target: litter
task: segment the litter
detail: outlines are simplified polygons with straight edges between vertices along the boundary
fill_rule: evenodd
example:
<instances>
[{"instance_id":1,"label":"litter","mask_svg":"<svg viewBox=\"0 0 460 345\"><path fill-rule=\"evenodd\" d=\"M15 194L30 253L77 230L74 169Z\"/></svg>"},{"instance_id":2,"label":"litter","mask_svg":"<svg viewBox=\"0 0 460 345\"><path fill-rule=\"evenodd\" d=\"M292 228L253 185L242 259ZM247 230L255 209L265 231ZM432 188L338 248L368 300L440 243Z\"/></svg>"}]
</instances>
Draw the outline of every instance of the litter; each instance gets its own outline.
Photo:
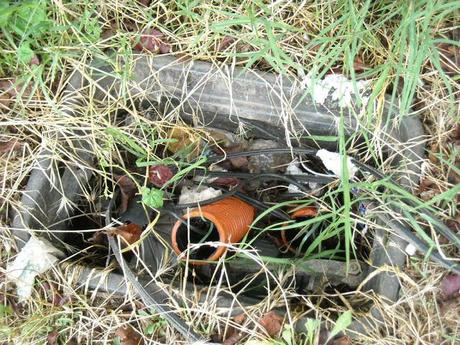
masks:
<instances>
[{"instance_id":1,"label":"litter","mask_svg":"<svg viewBox=\"0 0 460 345\"><path fill-rule=\"evenodd\" d=\"M191 187L185 186L182 188L178 203L178 205L195 203L203 201L217 197L222 195L222 191L211 187L202 186L199 185Z\"/></svg>"},{"instance_id":2,"label":"litter","mask_svg":"<svg viewBox=\"0 0 460 345\"><path fill-rule=\"evenodd\" d=\"M342 166L342 155L336 152L331 152L325 149L320 149L315 155L320 158L326 168L332 172L338 177L342 179L343 175ZM353 178L358 170L358 169L352 162L351 158L347 156L347 161L348 175L349 179Z\"/></svg>"},{"instance_id":3,"label":"litter","mask_svg":"<svg viewBox=\"0 0 460 345\"><path fill-rule=\"evenodd\" d=\"M8 264L6 276L16 284L17 290L17 295L20 301L24 301L31 296L34 282L36 276L47 271L50 268L59 261L59 258L64 258L64 253L56 248L48 241L44 239L40 239L32 235L29 240L22 249L12 263Z\"/></svg>"}]
</instances>

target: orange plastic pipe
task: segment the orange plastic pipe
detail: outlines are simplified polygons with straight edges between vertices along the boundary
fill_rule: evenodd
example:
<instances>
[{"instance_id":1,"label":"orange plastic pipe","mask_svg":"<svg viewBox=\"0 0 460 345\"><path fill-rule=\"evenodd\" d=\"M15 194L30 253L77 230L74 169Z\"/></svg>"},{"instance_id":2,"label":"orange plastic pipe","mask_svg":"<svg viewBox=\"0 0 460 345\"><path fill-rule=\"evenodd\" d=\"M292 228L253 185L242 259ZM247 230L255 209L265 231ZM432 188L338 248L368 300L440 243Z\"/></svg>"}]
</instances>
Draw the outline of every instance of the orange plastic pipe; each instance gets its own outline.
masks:
<instances>
[{"instance_id":1,"label":"orange plastic pipe","mask_svg":"<svg viewBox=\"0 0 460 345\"><path fill-rule=\"evenodd\" d=\"M254 207L235 197L229 197L222 200L191 210L181 218L186 221L193 218L203 219L213 223L215 228L219 236L219 242L226 244L237 243L247 234L254 219L255 213ZM188 232L192 231L187 228L182 221L178 220L173 226L171 235L173 248L177 254L181 253L178 243L178 236L189 236ZM225 253L228 248L224 245L220 245L216 249L209 257L202 259L208 261L215 261ZM190 260L191 264L205 264L205 262Z\"/></svg>"},{"instance_id":2,"label":"orange plastic pipe","mask_svg":"<svg viewBox=\"0 0 460 345\"><path fill-rule=\"evenodd\" d=\"M291 219L295 220L301 218L311 217L311 218L315 217L318 213L318 211L316 207L312 206L306 206L293 212L291 216ZM290 252L296 253L296 249L292 247L289 240L288 240L286 232L289 231L295 231L295 229L286 230L282 229L284 230L281 230L281 238L283 243Z\"/></svg>"}]
</instances>

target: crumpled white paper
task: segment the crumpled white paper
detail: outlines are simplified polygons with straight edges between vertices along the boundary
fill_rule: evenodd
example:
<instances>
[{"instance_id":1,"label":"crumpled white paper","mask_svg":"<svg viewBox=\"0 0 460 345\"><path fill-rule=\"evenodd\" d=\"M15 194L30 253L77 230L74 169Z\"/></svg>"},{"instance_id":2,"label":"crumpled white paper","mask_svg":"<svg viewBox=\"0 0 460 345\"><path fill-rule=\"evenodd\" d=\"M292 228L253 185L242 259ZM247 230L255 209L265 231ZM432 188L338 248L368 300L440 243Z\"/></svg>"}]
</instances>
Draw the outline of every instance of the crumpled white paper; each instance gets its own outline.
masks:
<instances>
[{"instance_id":1,"label":"crumpled white paper","mask_svg":"<svg viewBox=\"0 0 460 345\"><path fill-rule=\"evenodd\" d=\"M184 186L181 191L179 198L178 204L183 204L194 203L207 200L218 196L222 195L222 191L215 189L211 187L201 186L197 186L191 187Z\"/></svg>"},{"instance_id":2,"label":"crumpled white paper","mask_svg":"<svg viewBox=\"0 0 460 345\"><path fill-rule=\"evenodd\" d=\"M31 296L34 280L37 275L43 273L53 266L58 261L58 257L63 257L64 255L61 251L56 248L48 241L44 239L39 239L34 236L32 236L22 249L13 262L8 264L6 274L7 278L14 282L17 287L17 295L20 301L24 301Z\"/></svg>"},{"instance_id":3,"label":"crumpled white paper","mask_svg":"<svg viewBox=\"0 0 460 345\"><path fill-rule=\"evenodd\" d=\"M338 177L341 178L343 177L342 170L342 154L335 152L331 152L325 149L321 149L317 151L316 156L320 158L326 168L332 172ZM347 161L348 175L349 179L353 178L356 173L358 169L352 162L350 157L347 157Z\"/></svg>"}]
</instances>

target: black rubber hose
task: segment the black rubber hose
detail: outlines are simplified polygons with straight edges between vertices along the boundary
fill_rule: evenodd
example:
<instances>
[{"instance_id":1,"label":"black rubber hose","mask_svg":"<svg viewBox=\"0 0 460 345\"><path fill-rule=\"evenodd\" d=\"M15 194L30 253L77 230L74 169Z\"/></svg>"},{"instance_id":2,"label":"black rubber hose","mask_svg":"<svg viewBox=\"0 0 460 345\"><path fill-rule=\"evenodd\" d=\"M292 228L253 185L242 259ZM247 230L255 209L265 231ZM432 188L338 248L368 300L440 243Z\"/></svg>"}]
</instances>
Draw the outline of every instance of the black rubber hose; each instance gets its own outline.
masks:
<instances>
[{"instance_id":1,"label":"black rubber hose","mask_svg":"<svg viewBox=\"0 0 460 345\"><path fill-rule=\"evenodd\" d=\"M162 316L177 331L189 341L196 342L207 343L207 339L205 339L191 329L191 327L187 325L183 319L178 316L174 310L169 307L166 303L170 297L153 281L148 283L148 291L138 280L121 254L118 244L112 236L108 236L109 245L114 254L117 261L125 276L133 286L145 305L150 308L152 308ZM111 212L114 206L115 196L110 200L106 215L106 226L111 225Z\"/></svg>"}]
</instances>

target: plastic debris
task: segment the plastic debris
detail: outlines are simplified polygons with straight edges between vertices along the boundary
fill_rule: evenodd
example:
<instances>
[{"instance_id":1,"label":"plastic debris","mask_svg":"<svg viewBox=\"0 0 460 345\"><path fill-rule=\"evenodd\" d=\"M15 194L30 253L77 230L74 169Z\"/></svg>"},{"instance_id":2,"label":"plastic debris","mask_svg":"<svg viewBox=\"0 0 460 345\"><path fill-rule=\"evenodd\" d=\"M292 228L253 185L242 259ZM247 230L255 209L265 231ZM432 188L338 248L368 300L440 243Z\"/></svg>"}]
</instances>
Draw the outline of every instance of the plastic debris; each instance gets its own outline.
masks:
<instances>
[{"instance_id":1,"label":"plastic debris","mask_svg":"<svg viewBox=\"0 0 460 345\"><path fill-rule=\"evenodd\" d=\"M306 174L299 168L299 164L296 159L290 163L289 164L286 169L286 175L297 175ZM296 186L293 184L289 184L288 187L288 193L299 193L301 192L298 186Z\"/></svg>"},{"instance_id":2,"label":"plastic debris","mask_svg":"<svg viewBox=\"0 0 460 345\"><path fill-rule=\"evenodd\" d=\"M7 278L11 279L17 285L17 295L20 301L24 301L30 297L32 293L32 289L35 277L40 274L45 272L50 268L58 261L58 257L63 257L64 255L61 251L54 247L51 243L44 239L39 239L33 236L32 236L20 252L12 263L7 265Z\"/></svg>"},{"instance_id":3,"label":"plastic debris","mask_svg":"<svg viewBox=\"0 0 460 345\"><path fill-rule=\"evenodd\" d=\"M184 186L181 191L178 203L179 205L183 204L194 203L203 201L223 195L221 190L217 190L211 187L202 186L198 186L190 187Z\"/></svg>"},{"instance_id":4,"label":"plastic debris","mask_svg":"<svg viewBox=\"0 0 460 345\"><path fill-rule=\"evenodd\" d=\"M321 149L317 151L316 156L320 158L326 168L327 169L334 173L337 177L342 178L342 154L335 152L331 152L325 149ZM353 178L356 173L358 169L352 162L350 157L347 158L348 175L349 179Z\"/></svg>"},{"instance_id":5,"label":"plastic debris","mask_svg":"<svg viewBox=\"0 0 460 345\"><path fill-rule=\"evenodd\" d=\"M332 101L337 101L340 107L352 107L352 99L360 97L363 102L367 104L368 97L360 95L368 88L369 81L359 81L355 83L344 76L340 74L331 74L326 76L323 80L314 80L308 75L303 78L302 85L311 92L314 102L320 104L324 104L327 98L330 97ZM359 93L356 95L356 91Z\"/></svg>"},{"instance_id":6,"label":"plastic debris","mask_svg":"<svg viewBox=\"0 0 460 345\"><path fill-rule=\"evenodd\" d=\"M415 255L416 251L416 247L412 244L410 243L406 246L405 251L409 256L411 256Z\"/></svg>"}]
</instances>

